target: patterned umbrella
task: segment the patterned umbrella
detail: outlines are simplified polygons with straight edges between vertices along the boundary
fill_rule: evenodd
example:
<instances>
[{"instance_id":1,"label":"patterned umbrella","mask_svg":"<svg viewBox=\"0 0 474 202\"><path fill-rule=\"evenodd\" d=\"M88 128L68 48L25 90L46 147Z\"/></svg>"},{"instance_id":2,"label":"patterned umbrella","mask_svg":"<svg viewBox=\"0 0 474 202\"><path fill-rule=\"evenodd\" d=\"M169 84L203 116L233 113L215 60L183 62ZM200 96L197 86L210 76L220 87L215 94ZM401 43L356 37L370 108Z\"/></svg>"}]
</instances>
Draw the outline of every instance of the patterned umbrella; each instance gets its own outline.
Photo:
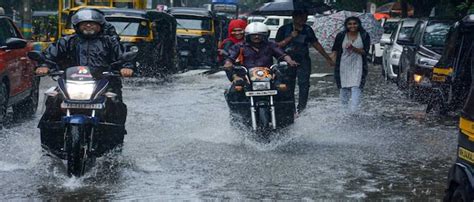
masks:
<instances>
[{"instance_id":1,"label":"patterned umbrella","mask_svg":"<svg viewBox=\"0 0 474 202\"><path fill-rule=\"evenodd\" d=\"M265 3L265 4L251 13L254 15L276 15L291 16L294 10L305 10L312 14L318 13L322 13L332 9L329 5L325 4L322 0L274 0L273 2Z\"/></svg>"},{"instance_id":2,"label":"patterned umbrella","mask_svg":"<svg viewBox=\"0 0 474 202\"><path fill-rule=\"evenodd\" d=\"M362 25L369 34L371 38L371 44L375 44L379 43L382 36L384 32L382 27L380 23L376 20L372 14L368 13L362 13L345 11L341 11L334 14L326 16L316 18L313 28L320 42L326 50L330 50L335 42L336 35L340 32L344 30L344 23L345 19L351 16L355 16L360 18L362 22Z\"/></svg>"}]
</instances>

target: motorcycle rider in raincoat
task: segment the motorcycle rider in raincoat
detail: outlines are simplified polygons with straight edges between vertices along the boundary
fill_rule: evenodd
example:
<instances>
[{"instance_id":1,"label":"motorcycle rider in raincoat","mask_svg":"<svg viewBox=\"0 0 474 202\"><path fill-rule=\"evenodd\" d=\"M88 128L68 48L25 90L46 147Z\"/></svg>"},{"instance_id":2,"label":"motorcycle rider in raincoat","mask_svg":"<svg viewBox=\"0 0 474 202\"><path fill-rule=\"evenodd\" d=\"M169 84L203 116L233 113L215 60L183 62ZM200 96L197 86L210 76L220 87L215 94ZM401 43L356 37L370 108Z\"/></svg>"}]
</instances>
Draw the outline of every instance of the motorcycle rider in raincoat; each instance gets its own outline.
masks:
<instances>
[{"instance_id":1,"label":"motorcycle rider in raincoat","mask_svg":"<svg viewBox=\"0 0 474 202\"><path fill-rule=\"evenodd\" d=\"M56 70L63 70L66 68L74 66L86 66L90 67L94 76L100 76L102 72L111 71L119 71L123 77L131 77L133 74L133 65L129 63L125 63L121 68L113 69L110 65L120 59L123 49L119 41L113 36L105 33L104 28L106 24L105 16L99 11L92 9L81 9L72 16L72 23L76 32L75 34L60 38L55 44L51 44L44 52L45 58L58 64L57 68L48 64L41 64L36 70L36 75L46 75L50 72ZM57 125L64 114L60 107L63 99L59 93L56 97L48 97L46 104L46 110L39 123L43 145L54 145L55 138L63 136L63 128ZM127 111L126 105L122 102L122 84L120 78L114 77L109 79L109 87L108 91L116 94L117 102L109 106L105 118L107 122L122 125L122 129L113 135L118 135L117 140L121 144L123 141L123 136L126 132L124 126L126 121Z\"/></svg>"}]
</instances>

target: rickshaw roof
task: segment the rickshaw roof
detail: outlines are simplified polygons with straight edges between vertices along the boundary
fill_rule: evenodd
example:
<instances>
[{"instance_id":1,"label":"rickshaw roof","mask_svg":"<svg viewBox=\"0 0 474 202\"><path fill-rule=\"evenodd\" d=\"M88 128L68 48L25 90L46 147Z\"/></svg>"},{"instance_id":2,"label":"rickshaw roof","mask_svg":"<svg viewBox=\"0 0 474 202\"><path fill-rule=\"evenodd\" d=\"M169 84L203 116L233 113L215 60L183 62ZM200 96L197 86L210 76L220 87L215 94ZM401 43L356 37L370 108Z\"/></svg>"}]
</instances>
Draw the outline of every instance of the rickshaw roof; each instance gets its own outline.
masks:
<instances>
[{"instance_id":1,"label":"rickshaw roof","mask_svg":"<svg viewBox=\"0 0 474 202\"><path fill-rule=\"evenodd\" d=\"M54 11L34 11L32 15L34 17L39 17L54 16L58 14L58 12Z\"/></svg>"},{"instance_id":2,"label":"rickshaw roof","mask_svg":"<svg viewBox=\"0 0 474 202\"><path fill-rule=\"evenodd\" d=\"M115 8L111 9L99 9L104 13L106 17L130 17L147 19L147 15L146 11L134 9L118 9Z\"/></svg>"},{"instance_id":3,"label":"rickshaw roof","mask_svg":"<svg viewBox=\"0 0 474 202\"><path fill-rule=\"evenodd\" d=\"M201 17L206 17L213 18L214 16L214 14L210 11L204 8L199 8L181 7L173 7L175 8L171 8L167 11L172 15L183 15Z\"/></svg>"}]
</instances>

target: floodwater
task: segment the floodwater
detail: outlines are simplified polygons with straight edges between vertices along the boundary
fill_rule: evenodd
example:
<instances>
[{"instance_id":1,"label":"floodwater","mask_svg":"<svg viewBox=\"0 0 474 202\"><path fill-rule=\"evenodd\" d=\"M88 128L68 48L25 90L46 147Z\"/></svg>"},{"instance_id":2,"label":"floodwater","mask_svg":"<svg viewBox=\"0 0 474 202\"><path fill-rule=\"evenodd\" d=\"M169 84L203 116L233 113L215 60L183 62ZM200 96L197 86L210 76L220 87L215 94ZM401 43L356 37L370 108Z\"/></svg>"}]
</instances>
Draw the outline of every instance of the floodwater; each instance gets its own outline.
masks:
<instances>
[{"instance_id":1,"label":"floodwater","mask_svg":"<svg viewBox=\"0 0 474 202\"><path fill-rule=\"evenodd\" d=\"M231 127L223 92L228 85L224 73L208 75L182 75L170 82L133 79L127 82L124 94L129 111L127 126L128 132L122 154L112 153L98 160L97 165L85 176L79 179L66 177L63 162L44 155L40 147L39 131L35 128L41 112L34 119L13 121L0 132L0 200L18 199L61 200L95 200L99 199L116 200L190 200L225 199L242 200L249 199L304 200L327 199L404 199L413 200L442 199L448 172L455 159L457 131L457 117L440 118L433 114L424 114L425 106L408 100L393 84L383 81L380 77L380 67L372 67L365 93L362 114L355 116L344 112L338 102L338 97L332 77L312 79L313 85L308 109L297 119L295 124L275 135L269 144L256 142L248 131ZM45 78L41 89L54 84Z\"/></svg>"}]
</instances>

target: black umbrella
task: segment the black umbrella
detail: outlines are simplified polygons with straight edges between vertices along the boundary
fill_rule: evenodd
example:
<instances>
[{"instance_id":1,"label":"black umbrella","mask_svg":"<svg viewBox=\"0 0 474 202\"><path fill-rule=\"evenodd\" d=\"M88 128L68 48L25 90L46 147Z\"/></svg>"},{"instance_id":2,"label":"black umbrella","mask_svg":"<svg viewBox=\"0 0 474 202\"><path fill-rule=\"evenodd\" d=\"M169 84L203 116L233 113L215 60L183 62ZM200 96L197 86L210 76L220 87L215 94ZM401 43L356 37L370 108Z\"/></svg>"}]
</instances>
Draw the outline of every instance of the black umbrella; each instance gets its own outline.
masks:
<instances>
[{"instance_id":1,"label":"black umbrella","mask_svg":"<svg viewBox=\"0 0 474 202\"><path fill-rule=\"evenodd\" d=\"M320 0L276 0L273 2L267 3L253 12L252 14L257 15L284 15L288 16L292 15L293 11L298 10L304 10L308 11L308 13L312 14L321 13L332 9L331 7Z\"/></svg>"}]
</instances>

